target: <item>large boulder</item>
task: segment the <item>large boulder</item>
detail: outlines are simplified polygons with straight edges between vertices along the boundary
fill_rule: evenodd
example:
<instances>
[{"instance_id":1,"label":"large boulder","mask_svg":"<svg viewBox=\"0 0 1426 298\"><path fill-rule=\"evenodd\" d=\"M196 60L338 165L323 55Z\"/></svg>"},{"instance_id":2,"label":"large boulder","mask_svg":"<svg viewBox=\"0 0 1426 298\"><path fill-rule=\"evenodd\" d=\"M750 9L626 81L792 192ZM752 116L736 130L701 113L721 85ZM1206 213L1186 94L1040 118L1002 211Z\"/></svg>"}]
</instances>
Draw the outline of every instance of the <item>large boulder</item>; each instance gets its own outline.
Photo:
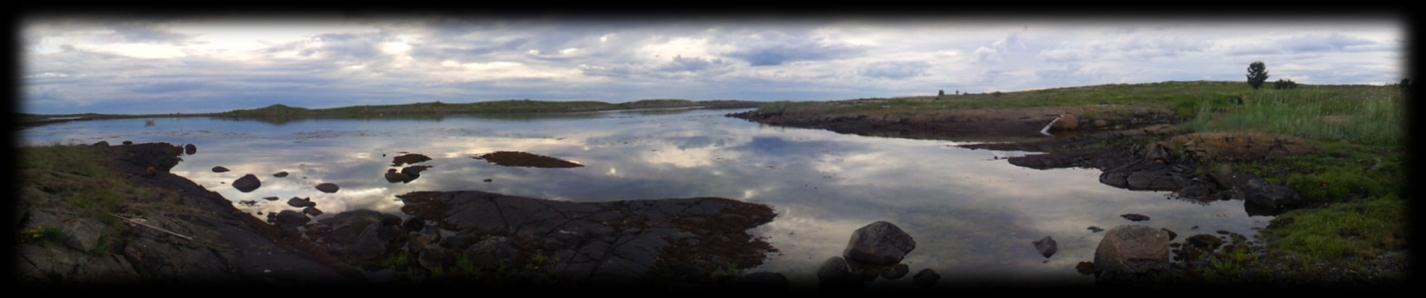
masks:
<instances>
[{"instance_id":1,"label":"large boulder","mask_svg":"<svg viewBox=\"0 0 1426 298\"><path fill-rule=\"evenodd\" d=\"M818 270L817 275L820 288L828 289L851 288L859 288L862 284L861 278L851 272L848 263L841 257L832 257L824 261Z\"/></svg>"},{"instance_id":2,"label":"large boulder","mask_svg":"<svg viewBox=\"0 0 1426 298\"><path fill-rule=\"evenodd\" d=\"M232 186L240 191L245 193L253 191L261 186L260 180L256 176L251 174L247 174L233 182Z\"/></svg>"},{"instance_id":3,"label":"large boulder","mask_svg":"<svg viewBox=\"0 0 1426 298\"><path fill-rule=\"evenodd\" d=\"M878 221L855 230L843 253L846 260L863 264L877 266L891 266L900 262L904 256L915 248L916 243L912 237L893 224L883 221Z\"/></svg>"},{"instance_id":4,"label":"large boulder","mask_svg":"<svg viewBox=\"0 0 1426 298\"><path fill-rule=\"evenodd\" d=\"M1169 263L1169 235L1162 230L1140 225L1123 225L1109 230L1099 244L1096 250L1093 263L1098 274L1102 275L1107 274L1115 275L1128 274L1146 274L1161 271L1167 268Z\"/></svg>"},{"instance_id":5,"label":"large boulder","mask_svg":"<svg viewBox=\"0 0 1426 298\"><path fill-rule=\"evenodd\" d=\"M1053 130L1074 130L1078 128L1079 121L1077 117L1073 114L1065 114L1061 116L1060 115L1059 120L1055 121L1051 128Z\"/></svg>"},{"instance_id":6,"label":"large boulder","mask_svg":"<svg viewBox=\"0 0 1426 298\"><path fill-rule=\"evenodd\" d=\"M1241 190L1247 203L1271 209L1281 209L1293 207L1298 205L1302 202L1296 192L1286 186L1270 184L1263 179L1254 177L1253 179L1249 179Z\"/></svg>"}]
</instances>

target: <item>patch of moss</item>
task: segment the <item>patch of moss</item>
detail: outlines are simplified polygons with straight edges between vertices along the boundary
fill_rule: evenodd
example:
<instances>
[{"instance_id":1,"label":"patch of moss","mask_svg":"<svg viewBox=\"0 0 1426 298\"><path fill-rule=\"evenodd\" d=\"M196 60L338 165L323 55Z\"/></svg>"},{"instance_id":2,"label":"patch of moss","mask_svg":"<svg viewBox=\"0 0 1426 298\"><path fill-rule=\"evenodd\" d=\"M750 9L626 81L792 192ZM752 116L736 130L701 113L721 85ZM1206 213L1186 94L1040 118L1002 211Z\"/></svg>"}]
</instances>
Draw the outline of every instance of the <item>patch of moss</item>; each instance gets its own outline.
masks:
<instances>
[{"instance_id":1,"label":"patch of moss","mask_svg":"<svg viewBox=\"0 0 1426 298\"><path fill-rule=\"evenodd\" d=\"M1263 233L1270 239L1268 246L1274 251L1304 256L1303 261L1336 264L1353 263L1368 259L1388 250L1404 249L1406 210L1405 201L1392 195L1351 202L1337 203L1321 208L1304 209L1289 211L1274 219L1273 225Z\"/></svg>"},{"instance_id":2,"label":"patch of moss","mask_svg":"<svg viewBox=\"0 0 1426 298\"><path fill-rule=\"evenodd\" d=\"M65 236L62 230L54 227L38 227L25 230L20 232L17 238L17 242L21 244L28 244L63 243L65 240Z\"/></svg>"}]
</instances>

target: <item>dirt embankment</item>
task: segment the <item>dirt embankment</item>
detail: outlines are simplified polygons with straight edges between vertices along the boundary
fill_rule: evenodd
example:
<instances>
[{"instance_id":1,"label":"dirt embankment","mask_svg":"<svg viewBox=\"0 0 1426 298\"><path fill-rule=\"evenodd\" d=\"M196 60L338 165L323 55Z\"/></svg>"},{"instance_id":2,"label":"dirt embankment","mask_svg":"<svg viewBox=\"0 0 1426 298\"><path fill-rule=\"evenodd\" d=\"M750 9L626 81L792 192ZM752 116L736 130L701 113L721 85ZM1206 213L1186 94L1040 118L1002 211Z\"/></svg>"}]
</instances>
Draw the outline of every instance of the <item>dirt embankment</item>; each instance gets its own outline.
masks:
<instances>
[{"instance_id":1,"label":"dirt embankment","mask_svg":"<svg viewBox=\"0 0 1426 298\"><path fill-rule=\"evenodd\" d=\"M1178 117L1168 109L1106 105L1102 106L948 110L930 111L895 109L848 112L824 113L818 109L770 111L751 111L726 115L768 125L824 129L840 133L872 136L965 141L1008 140L1043 137L1042 130L1053 121L1058 122L1051 131L1057 135L1065 133L1082 133L1113 130L1176 122Z\"/></svg>"}]
</instances>

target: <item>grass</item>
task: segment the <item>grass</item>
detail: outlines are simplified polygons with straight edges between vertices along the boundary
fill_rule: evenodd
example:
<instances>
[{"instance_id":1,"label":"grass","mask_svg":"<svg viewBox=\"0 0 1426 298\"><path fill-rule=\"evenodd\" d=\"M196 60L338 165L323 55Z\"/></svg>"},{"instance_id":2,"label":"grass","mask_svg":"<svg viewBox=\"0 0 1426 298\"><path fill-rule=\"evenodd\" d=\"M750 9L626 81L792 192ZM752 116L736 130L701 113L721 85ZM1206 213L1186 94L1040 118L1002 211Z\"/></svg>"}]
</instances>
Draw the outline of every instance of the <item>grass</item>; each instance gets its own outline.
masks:
<instances>
[{"instance_id":1,"label":"grass","mask_svg":"<svg viewBox=\"0 0 1426 298\"><path fill-rule=\"evenodd\" d=\"M1202 105L1187 126L1196 131L1203 132L1238 131L1248 130L1295 136L1320 141L1389 146L1401 145L1404 135L1403 130L1404 112L1399 91L1394 87L1347 86L1308 86L1295 89L1278 90L1267 89L1249 93L1245 96L1243 105Z\"/></svg>"},{"instance_id":2,"label":"grass","mask_svg":"<svg viewBox=\"0 0 1426 298\"><path fill-rule=\"evenodd\" d=\"M1336 265L1348 265L1390 250L1402 249L1405 245L1405 230L1407 211L1404 200L1392 195L1334 204L1327 207L1295 210L1280 215L1273 223L1282 226L1264 231L1271 240L1268 245L1272 250L1306 257L1304 262L1323 262Z\"/></svg>"},{"instance_id":3,"label":"grass","mask_svg":"<svg viewBox=\"0 0 1426 298\"><path fill-rule=\"evenodd\" d=\"M55 146L22 147L20 162L24 180L21 188L39 190L26 192L27 195L35 195L48 196L77 210L87 217L92 218L114 227L119 223L117 217L113 214L134 197L153 196L155 190L136 186L128 182L123 174L107 166L108 159L102 155L101 148L86 146ZM39 201L46 198L31 198L30 201Z\"/></svg>"}]
</instances>

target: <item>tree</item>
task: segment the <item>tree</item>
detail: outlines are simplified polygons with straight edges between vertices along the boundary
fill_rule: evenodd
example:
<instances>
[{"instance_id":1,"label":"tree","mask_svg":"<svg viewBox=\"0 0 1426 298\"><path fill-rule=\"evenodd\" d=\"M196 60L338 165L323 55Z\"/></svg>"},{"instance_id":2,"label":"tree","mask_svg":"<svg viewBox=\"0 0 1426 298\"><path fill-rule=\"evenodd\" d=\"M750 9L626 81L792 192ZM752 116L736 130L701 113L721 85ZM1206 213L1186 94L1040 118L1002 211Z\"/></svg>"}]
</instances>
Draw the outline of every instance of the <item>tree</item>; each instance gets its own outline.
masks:
<instances>
[{"instance_id":1,"label":"tree","mask_svg":"<svg viewBox=\"0 0 1426 298\"><path fill-rule=\"evenodd\" d=\"M938 97L944 96L944 90L939 90L938 95Z\"/></svg>"},{"instance_id":2,"label":"tree","mask_svg":"<svg viewBox=\"0 0 1426 298\"><path fill-rule=\"evenodd\" d=\"M1282 79L1280 79L1273 84L1274 89L1294 89L1298 86L1294 81Z\"/></svg>"},{"instance_id":3,"label":"tree","mask_svg":"<svg viewBox=\"0 0 1426 298\"><path fill-rule=\"evenodd\" d=\"M1266 70L1264 63L1260 61L1257 61L1250 64L1250 65L1247 69L1248 73L1246 77L1249 85L1254 89L1259 89L1268 78L1269 74Z\"/></svg>"}]
</instances>

